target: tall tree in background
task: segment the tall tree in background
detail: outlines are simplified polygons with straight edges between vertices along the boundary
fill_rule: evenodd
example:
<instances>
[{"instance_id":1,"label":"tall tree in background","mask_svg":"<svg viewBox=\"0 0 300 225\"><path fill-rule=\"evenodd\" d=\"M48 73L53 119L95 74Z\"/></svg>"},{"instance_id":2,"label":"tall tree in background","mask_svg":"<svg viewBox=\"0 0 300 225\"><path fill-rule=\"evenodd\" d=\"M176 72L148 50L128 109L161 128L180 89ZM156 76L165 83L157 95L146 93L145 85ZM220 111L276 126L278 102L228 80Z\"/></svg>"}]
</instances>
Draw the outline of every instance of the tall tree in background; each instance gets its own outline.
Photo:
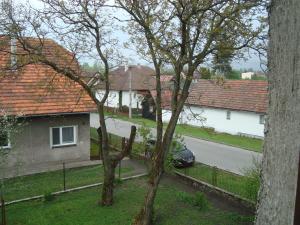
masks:
<instances>
[{"instance_id":1,"label":"tall tree in background","mask_svg":"<svg viewBox=\"0 0 300 225\"><path fill-rule=\"evenodd\" d=\"M105 7L106 1L92 1L70 0L63 1L57 0L42 0L44 7L38 10L34 10L28 5L17 4L12 5L11 1L3 1L1 5L0 26L0 32L10 39L15 39L18 45L18 49L22 49L23 56L20 52L10 52L10 54L21 57L15 69L21 68L29 64L41 63L50 67L60 75L65 76L82 86L95 103L99 114L99 120L100 126L98 130L98 134L100 142L99 148L104 168L104 180L101 201L102 205L108 206L113 203L113 193L115 173L115 169L118 163L130 152L135 137L136 127L132 127L129 141L119 154L110 154L107 128L105 122L104 105L109 93L109 72L114 63L119 63L113 58L119 55L116 52L116 40L112 37L111 32L114 28L107 14L109 10ZM93 61L97 61L103 67L103 71L98 71L88 80L78 64L77 59L81 57L86 57ZM60 41L70 51L67 51L62 47L49 50L48 44L52 43L48 38L50 37ZM102 83L105 88L105 92L103 96L97 96L95 84ZM1 68L2 71L6 69L10 70L12 68ZM6 46L9 45L10 41L6 41ZM5 47L3 50L8 51Z\"/></svg>"},{"instance_id":2,"label":"tall tree in background","mask_svg":"<svg viewBox=\"0 0 300 225\"><path fill-rule=\"evenodd\" d=\"M189 88L191 84L195 70L203 63L209 59L218 49L217 41L221 38L222 31L226 31L234 42L233 51L239 51L247 47L255 45L258 37L263 30L263 26L254 28L253 22L261 13L263 1L259 0L255 1L241 0L211 0L207 1L191 0L162 0L158 1L154 0L116 0L118 6L123 9L130 15L131 20L127 28L132 36L132 41L136 46L140 54L152 61L156 72L156 99L155 99L157 119L157 138L155 150L152 159L152 166L149 177L146 197L143 206L133 222L134 225L148 225L152 224L153 214L153 206L159 182L164 171L164 163L171 143L178 119L189 93ZM165 63L171 65L174 70L174 86L170 105L172 114L169 122L163 133L162 112L162 99L160 79L161 73L161 66ZM184 71L185 76L181 76Z\"/></svg>"},{"instance_id":3,"label":"tall tree in background","mask_svg":"<svg viewBox=\"0 0 300 225\"><path fill-rule=\"evenodd\" d=\"M213 69L215 73L215 74L225 76L227 79L232 71L232 69L231 65L234 55L234 48L235 44L233 42L226 34L222 34L217 42L217 50L213 56L213 60L212 61L213 65Z\"/></svg>"},{"instance_id":4,"label":"tall tree in background","mask_svg":"<svg viewBox=\"0 0 300 225\"><path fill-rule=\"evenodd\" d=\"M299 137L300 131L300 26L300 20L299 16L300 4L300 0L291 0L287 1L273 0L269 9L270 33L270 42L268 56L269 103L268 116L265 131L265 136L263 156L262 177L262 181L257 212L256 225L264 225L268 224L277 225L288 225L299 224L299 217L300 209L295 210L295 203L297 188L297 180L299 168L300 141ZM296 224L294 218L298 219ZM298 194L300 188L298 185Z\"/></svg>"}]
</instances>

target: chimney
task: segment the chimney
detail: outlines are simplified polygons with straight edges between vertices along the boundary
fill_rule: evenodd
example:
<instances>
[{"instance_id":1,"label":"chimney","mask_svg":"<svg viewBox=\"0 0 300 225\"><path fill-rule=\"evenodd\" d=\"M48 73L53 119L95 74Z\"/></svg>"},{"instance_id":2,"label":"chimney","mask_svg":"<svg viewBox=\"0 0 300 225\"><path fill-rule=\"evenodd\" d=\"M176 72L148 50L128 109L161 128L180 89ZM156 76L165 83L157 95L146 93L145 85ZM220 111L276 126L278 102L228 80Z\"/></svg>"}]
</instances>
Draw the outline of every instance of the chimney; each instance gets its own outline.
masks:
<instances>
[{"instance_id":1,"label":"chimney","mask_svg":"<svg viewBox=\"0 0 300 225\"><path fill-rule=\"evenodd\" d=\"M11 49L11 67L14 71L17 67L17 54L16 56L17 50L17 41L15 37L11 37L10 45Z\"/></svg>"}]
</instances>

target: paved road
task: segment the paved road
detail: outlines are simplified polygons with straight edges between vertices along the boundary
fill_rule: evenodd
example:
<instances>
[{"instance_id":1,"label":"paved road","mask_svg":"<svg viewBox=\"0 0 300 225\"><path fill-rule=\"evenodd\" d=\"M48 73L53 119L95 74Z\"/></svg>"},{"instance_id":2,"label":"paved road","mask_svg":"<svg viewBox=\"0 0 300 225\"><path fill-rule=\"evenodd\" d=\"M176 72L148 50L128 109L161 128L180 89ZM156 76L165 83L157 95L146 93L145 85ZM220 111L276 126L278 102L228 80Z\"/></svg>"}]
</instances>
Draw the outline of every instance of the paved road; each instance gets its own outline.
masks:
<instances>
[{"instance_id":1,"label":"paved road","mask_svg":"<svg viewBox=\"0 0 300 225\"><path fill-rule=\"evenodd\" d=\"M193 151L196 157L196 161L209 165L213 166L217 166L218 168L222 169L239 174L243 174L245 169L253 166L253 160L261 160L262 154L245 150L238 148L225 145L207 141L195 138L184 136L184 141L188 148ZM120 120L108 118L107 120L107 125L108 131L112 133L120 136L129 137L130 127L132 123ZM91 122L90 120L91 127L98 127L99 125L98 118L97 114L91 114ZM152 131L155 133L155 130Z\"/></svg>"}]
</instances>

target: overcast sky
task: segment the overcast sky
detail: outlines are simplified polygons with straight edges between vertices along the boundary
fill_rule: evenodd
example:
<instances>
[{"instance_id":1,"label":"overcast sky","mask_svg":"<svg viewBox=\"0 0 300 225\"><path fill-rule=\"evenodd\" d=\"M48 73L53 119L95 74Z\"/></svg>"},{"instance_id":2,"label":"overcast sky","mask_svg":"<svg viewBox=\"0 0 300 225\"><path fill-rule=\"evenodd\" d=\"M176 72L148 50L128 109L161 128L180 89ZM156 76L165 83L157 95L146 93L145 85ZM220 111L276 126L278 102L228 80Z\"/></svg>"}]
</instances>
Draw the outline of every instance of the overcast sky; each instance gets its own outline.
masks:
<instances>
[{"instance_id":1,"label":"overcast sky","mask_svg":"<svg viewBox=\"0 0 300 225\"><path fill-rule=\"evenodd\" d=\"M249 69L251 68L255 70L261 70L261 64L258 56L256 56L253 52L251 53L246 55L246 60L242 59L240 60L236 60L232 63L232 67L236 69ZM150 66L152 65L143 60L139 57L134 49L128 49L124 48L120 50L126 57L130 63L131 64L138 64L138 63L142 64L146 64ZM125 33L121 31L116 31L116 32L114 36L118 37L121 43L125 43L128 39L129 38L128 34ZM42 6L41 2L38 1L40 0L25 0L35 7L40 7ZM26 1L22 0L15 0L15 2L25 3L24 2ZM124 14L120 12L121 13L116 12L119 16ZM91 65L95 62L90 62Z\"/></svg>"}]
</instances>

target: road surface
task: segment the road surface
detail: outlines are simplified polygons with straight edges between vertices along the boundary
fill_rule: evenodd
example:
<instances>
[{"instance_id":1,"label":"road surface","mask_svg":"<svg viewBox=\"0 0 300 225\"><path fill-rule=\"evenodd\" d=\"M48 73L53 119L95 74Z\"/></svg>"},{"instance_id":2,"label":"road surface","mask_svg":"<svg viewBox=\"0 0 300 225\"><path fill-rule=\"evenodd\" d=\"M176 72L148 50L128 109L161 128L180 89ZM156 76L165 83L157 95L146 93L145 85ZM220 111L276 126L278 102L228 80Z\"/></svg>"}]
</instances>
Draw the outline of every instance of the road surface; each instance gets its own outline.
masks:
<instances>
[{"instance_id":1,"label":"road surface","mask_svg":"<svg viewBox=\"0 0 300 225\"><path fill-rule=\"evenodd\" d=\"M238 174L244 174L245 169L252 167L254 160L261 160L262 154L230 146L208 141L203 140L186 136L184 136L184 141L187 147L194 152L197 161L211 166L215 166L221 169L229 171ZM107 128L110 133L129 138L130 128L133 124L129 122L110 118L106 118ZM99 123L97 114L91 114L90 123L91 127L99 127ZM155 131L153 128L153 134Z\"/></svg>"}]
</instances>

